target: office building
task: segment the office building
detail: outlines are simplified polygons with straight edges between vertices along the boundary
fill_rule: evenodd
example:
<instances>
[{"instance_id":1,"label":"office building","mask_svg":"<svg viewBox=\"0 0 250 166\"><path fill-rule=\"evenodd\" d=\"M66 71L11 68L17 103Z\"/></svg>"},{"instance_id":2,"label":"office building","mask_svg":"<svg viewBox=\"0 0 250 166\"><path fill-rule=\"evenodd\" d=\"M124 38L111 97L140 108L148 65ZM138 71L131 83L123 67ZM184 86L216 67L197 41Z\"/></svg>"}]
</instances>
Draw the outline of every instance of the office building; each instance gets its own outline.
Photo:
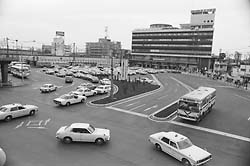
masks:
<instances>
[{"instance_id":1,"label":"office building","mask_svg":"<svg viewBox=\"0 0 250 166\"><path fill-rule=\"evenodd\" d=\"M146 67L161 68L172 68L179 69L183 68L187 69L188 68L194 70L206 70L212 68L211 59L214 28L215 9L203 9L199 10L192 10L190 23L186 24L180 24L180 28L174 27L169 24L154 24L150 25L150 28L140 29L135 29L132 33L132 52L129 61L130 65L134 66L134 65Z\"/></svg>"},{"instance_id":2,"label":"office building","mask_svg":"<svg viewBox=\"0 0 250 166\"><path fill-rule=\"evenodd\" d=\"M110 50L113 50L115 58L116 57L120 57L121 53L121 42L116 42L106 38L100 38L98 42L87 42L86 45L86 55L90 57L94 57L107 58L111 55L109 55Z\"/></svg>"}]
</instances>

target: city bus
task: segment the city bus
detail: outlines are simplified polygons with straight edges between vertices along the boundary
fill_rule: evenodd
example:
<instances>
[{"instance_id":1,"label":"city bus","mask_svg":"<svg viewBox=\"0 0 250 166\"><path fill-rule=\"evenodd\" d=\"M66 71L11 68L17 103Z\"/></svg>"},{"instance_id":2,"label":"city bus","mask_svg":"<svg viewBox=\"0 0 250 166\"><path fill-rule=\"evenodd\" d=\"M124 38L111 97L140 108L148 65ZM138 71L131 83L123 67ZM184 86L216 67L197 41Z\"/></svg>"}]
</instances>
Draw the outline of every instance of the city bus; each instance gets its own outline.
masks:
<instances>
[{"instance_id":1,"label":"city bus","mask_svg":"<svg viewBox=\"0 0 250 166\"><path fill-rule=\"evenodd\" d=\"M183 119L189 120L191 121L195 121L199 122L206 114L212 110L212 108L215 104L216 93L216 89L215 88L207 87L199 87L199 88L181 97L178 102L177 116Z\"/></svg>"},{"instance_id":2,"label":"city bus","mask_svg":"<svg viewBox=\"0 0 250 166\"><path fill-rule=\"evenodd\" d=\"M31 73L30 67L29 65L21 64L17 64L19 65L14 65L10 67L11 74L16 77L23 78L21 77L25 78L29 78L28 77Z\"/></svg>"}]
</instances>

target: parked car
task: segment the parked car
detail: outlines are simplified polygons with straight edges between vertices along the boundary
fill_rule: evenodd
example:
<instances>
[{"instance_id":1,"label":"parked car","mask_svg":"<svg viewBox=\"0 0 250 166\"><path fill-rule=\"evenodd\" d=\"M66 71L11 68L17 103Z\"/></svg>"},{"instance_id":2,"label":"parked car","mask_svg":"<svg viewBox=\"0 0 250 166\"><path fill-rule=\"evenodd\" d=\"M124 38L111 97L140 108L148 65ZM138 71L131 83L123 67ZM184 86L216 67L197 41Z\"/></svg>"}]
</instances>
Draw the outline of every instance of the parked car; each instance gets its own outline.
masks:
<instances>
[{"instance_id":1,"label":"parked car","mask_svg":"<svg viewBox=\"0 0 250 166\"><path fill-rule=\"evenodd\" d=\"M73 81L73 77L71 76L65 76L65 83L72 83Z\"/></svg>"},{"instance_id":2,"label":"parked car","mask_svg":"<svg viewBox=\"0 0 250 166\"><path fill-rule=\"evenodd\" d=\"M0 120L10 121L14 118L15 118L27 115L34 115L37 111L38 113L38 107L33 105L23 105L18 103L14 103L12 104L4 105L0 107Z\"/></svg>"},{"instance_id":3,"label":"parked car","mask_svg":"<svg viewBox=\"0 0 250 166\"><path fill-rule=\"evenodd\" d=\"M208 152L207 151L202 149L197 146L193 145L192 143L187 137L175 132L171 131L169 132L161 132L153 134L149 136L149 141L153 144L154 144L157 150L162 151L170 155L183 163L184 165L189 166L197 166L202 165L206 163L210 160L212 159L212 155Z\"/></svg>"},{"instance_id":4,"label":"parked car","mask_svg":"<svg viewBox=\"0 0 250 166\"><path fill-rule=\"evenodd\" d=\"M63 141L65 143L70 143L74 141L79 142L94 142L98 144L102 144L110 140L110 130L108 129L96 128L91 125L87 123L73 123L72 125L60 127L58 131L56 133L56 138Z\"/></svg>"},{"instance_id":5,"label":"parked car","mask_svg":"<svg viewBox=\"0 0 250 166\"><path fill-rule=\"evenodd\" d=\"M109 85L100 85L96 87L95 90L97 93L98 94L103 94L107 93L111 90L111 86Z\"/></svg>"},{"instance_id":6,"label":"parked car","mask_svg":"<svg viewBox=\"0 0 250 166\"><path fill-rule=\"evenodd\" d=\"M89 96L93 96L97 94L98 93L94 90L91 90L85 87L83 88L78 89L75 91L70 92L77 95L82 95L88 97Z\"/></svg>"},{"instance_id":7,"label":"parked car","mask_svg":"<svg viewBox=\"0 0 250 166\"><path fill-rule=\"evenodd\" d=\"M139 81L142 82L149 83L153 83L154 81L146 77L141 78Z\"/></svg>"},{"instance_id":8,"label":"parked car","mask_svg":"<svg viewBox=\"0 0 250 166\"><path fill-rule=\"evenodd\" d=\"M100 83L104 85L111 85L111 81L107 78L102 78L104 79L100 80Z\"/></svg>"},{"instance_id":9,"label":"parked car","mask_svg":"<svg viewBox=\"0 0 250 166\"><path fill-rule=\"evenodd\" d=\"M57 74L56 72L56 76L59 77L65 77L66 76L65 72L60 72L60 70Z\"/></svg>"},{"instance_id":10,"label":"parked car","mask_svg":"<svg viewBox=\"0 0 250 166\"><path fill-rule=\"evenodd\" d=\"M53 84L45 84L41 87L40 88L41 93L48 92L56 91L57 90L57 86L56 86Z\"/></svg>"},{"instance_id":11,"label":"parked car","mask_svg":"<svg viewBox=\"0 0 250 166\"><path fill-rule=\"evenodd\" d=\"M69 105L82 102L83 103L85 102L87 98L85 97L87 96L83 96L72 94L67 94L60 96L60 97L53 100L55 104L61 105L64 106L69 106Z\"/></svg>"},{"instance_id":12,"label":"parked car","mask_svg":"<svg viewBox=\"0 0 250 166\"><path fill-rule=\"evenodd\" d=\"M84 83L80 84L77 88L78 89L83 88L87 88L93 90L97 87L97 85L90 83Z\"/></svg>"}]
</instances>

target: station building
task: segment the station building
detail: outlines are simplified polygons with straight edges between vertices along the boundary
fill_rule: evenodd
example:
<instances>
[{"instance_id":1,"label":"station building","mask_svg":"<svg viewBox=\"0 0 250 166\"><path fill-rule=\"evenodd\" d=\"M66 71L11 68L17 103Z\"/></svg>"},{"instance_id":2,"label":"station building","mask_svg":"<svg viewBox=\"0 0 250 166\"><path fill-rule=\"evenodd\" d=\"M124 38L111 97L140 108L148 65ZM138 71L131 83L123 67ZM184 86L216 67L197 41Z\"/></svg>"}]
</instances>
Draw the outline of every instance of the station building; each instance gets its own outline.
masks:
<instances>
[{"instance_id":1,"label":"station building","mask_svg":"<svg viewBox=\"0 0 250 166\"><path fill-rule=\"evenodd\" d=\"M213 64L211 64L212 55L212 49L214 29L214 23L215 13L216 9L203 9L199 10L191 10L191 19L190 23L186 24L180 24L180 28L174 27L168 24L154 24L150 25L150 28L140 29L136 29L132 31L132 51L131 55L129 59L130 66L139 66L157 68L169 68L180 69L187 68L195 70L207 70L213 67Z\"/></svg>"}]
</instances>

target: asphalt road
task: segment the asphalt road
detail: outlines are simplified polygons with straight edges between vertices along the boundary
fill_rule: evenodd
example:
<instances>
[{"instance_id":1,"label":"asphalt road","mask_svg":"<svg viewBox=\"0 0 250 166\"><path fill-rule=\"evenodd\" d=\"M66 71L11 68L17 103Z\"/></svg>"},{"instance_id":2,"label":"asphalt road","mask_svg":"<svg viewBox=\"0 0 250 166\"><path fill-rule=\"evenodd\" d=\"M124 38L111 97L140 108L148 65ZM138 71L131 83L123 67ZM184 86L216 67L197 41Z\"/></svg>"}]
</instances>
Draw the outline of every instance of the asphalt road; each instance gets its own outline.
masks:
<instances>
[{"instance_id":1,"label":"asphalt road","mask_svg":"<svg viewBox=\"0 0 250 166\"><path fill-rule=\"evenodd\" d=\"M166 131L173 130L181 133L189 137L194 144L205 148L213 154L213 158L207 165L215 166L220 165L233 166L237 165L248 166L250 162L250 146L249 142L219 135L208 132L166 122L159 123L151 120L144 116L136 115L118 111L103 107L94 107L83 103L70 106L71 107L58 107L51 101L56 97L72 90L83 81L78 79L74 80L74 84L65 84L63 79L33 71L30 79L25 81L30 84L23 87L0 89L0 101L1 105L16 102L27 104L33 104L39 106L39 111L35 116L19 118L7 123L5 122L0 122L0 145L5 151L7 155L7 166L42 166L46 165L61 166L95 166L99 165L106 166L159 166L166 165L177 166L181 165L177 160L161 152L156 151L147 139L150 134L160 131ZM188 84L189 79L182 75L159 74L157 77L163 84L163 88L154 94L113 106L114 108L118 108L146 115L148 115L160 108L170 103L188 91L187 89L170 77L176 78ZM55 137L55 133L59 127L75 122L87 122L92 124L97 127L108 127L111 131L111 141L103 146L87 143L74 143L69 145L59 142ZM218 91L218 97L215 109L222 111L233 110L233 108L228 109L223 107L220 100L224 101L235 90L238 95L246 92L235 89L222 89ZM217 116L213 115L214 111L199 124L200 125L228 131L222 126L216 126L215 122L219 121ZM62 87L58 91L47 94L41 94L38 88L45 83L53 83ZM234 102L240 102L240 106L247 109L248 103L241 100ZM242 130L235 128L236 132L243 136ZM97 96L92 98L86 99L89 101L103 96ZM205 121L211 121L210 126L204 125L209 123ZM200 78L192 78L195 82ZM247 110L244 118L247 119ZM220 99L223 94L225 99ZM243 122L243 126L245 130L245 122ZM175 121L180 122L177 118ZM242 120L244 119L242 114ZM146 104L142 106L139 105Z\"/></svg>"}]
</instances>

